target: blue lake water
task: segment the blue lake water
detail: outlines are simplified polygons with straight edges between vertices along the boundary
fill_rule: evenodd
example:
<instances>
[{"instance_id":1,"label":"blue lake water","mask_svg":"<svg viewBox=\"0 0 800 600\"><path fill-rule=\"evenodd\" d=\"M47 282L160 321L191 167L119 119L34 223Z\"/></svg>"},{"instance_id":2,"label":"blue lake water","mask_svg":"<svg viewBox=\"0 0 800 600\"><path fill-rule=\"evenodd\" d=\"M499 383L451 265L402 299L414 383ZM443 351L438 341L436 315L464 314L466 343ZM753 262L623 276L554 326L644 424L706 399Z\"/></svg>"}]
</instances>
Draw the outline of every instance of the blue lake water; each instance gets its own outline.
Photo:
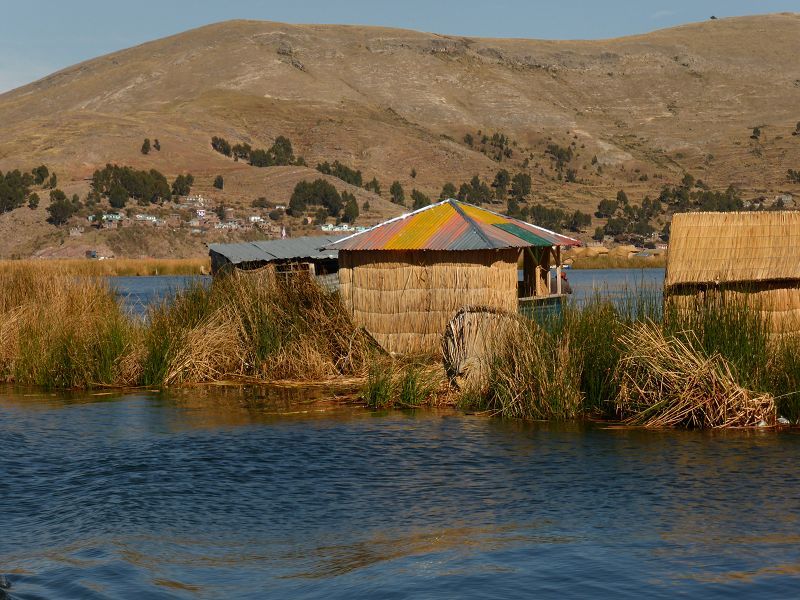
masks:
<instances>
[{"instance_id":1,"label":"blue lake water","mask_svg":"<svg viewBox=\"0 0 800 600\"><path fill-rule=\"evenodd\" d=\"M314 402L307 394L186 390L167 395L146 392L123 396L57 395L0 389L0 571L12 583L6 597L15 599L184 598L376 598L663 598L796 597L800 576L800 479L796 467L800 438L795 432L657 432L576 424L523 423L431 411L378 413Z\"/></svg>"},{"instance_id":2,"label":"blue lake water","mask_svg":"<svg viewBox=\"0 0 800 600\"><path fill-rule=\"evenodd\" d=\"M630 291L644 289L660 296L664 278L664 268L659 269L618 269L596 270L566 270L568 278L573 289L573 298L580 304L597 294L613 298ZM152 276L148 277L109 277L110 284L120 295L129 309L136 314L143 314L148 305L168 298L178 290L183 289L194 282L210 282L210 276Z\"/></svg>"}]
</instances>

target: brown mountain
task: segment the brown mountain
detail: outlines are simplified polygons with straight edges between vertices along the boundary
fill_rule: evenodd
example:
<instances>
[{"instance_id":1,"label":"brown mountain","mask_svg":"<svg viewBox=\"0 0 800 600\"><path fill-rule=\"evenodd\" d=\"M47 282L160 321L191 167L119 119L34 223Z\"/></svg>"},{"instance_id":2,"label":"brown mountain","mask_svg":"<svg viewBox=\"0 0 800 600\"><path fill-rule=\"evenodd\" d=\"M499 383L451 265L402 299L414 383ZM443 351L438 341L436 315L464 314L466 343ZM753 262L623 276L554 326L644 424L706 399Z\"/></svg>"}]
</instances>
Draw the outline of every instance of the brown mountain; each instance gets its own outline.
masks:
<instances>
[{"instance_id":1,"label":"brown mountain","mask_svg":"<svg viewBox=\"0 0 800 600\"><path fill-rule=\"evenodd\" d=\"M689 173L717 190L736 183L747 197L800 194L800 186L787 182L787 169L800 169L800 135L792 135L800 118L800 14L780 14L708 21L636 36L601 41L564 41L481 39L375 27L291 25L267 22L235 21L208 26L81 63L0 96L0 171L45 163L57 170L64 191L84 192L93 169L110 162L160 170L169 176L189 171L196 175L198 189L229 205L246 205L258 195L285 202L297 181L318 175L308 168L253 168L215 153L208 142L213 134L257 147L268 147L278 135L286 135L309 164L338 160L382 181L384 199L360 190L373 208L362 220L372 222L399 210L384 198L393 179L436 197L446 180L458 185L476 173L490 182L499 168L530 173L534 180L532 200L593 212L597 202L624 188L634 202ZM0 217L0 230L14 226L13 243L0 242L0 254L25 253L60 240L53 227L43 223L43 211L24 208ZM561 182L545 149L548 143L573 148L576 183ZM508 136L512 155L498 162L482 151L478 132ZM159 138L163 150L144 156L139 151L143 138ZM225 192L214 194L210 183L216 174L225 175ZM182 253L202 252L201 245L188 243ZM471 148L463 139L468 132L477 140ZM760 139L750 139L754 127L760 127ZM167 243L151 252L170 253Z\"/></svg>"}]
</instances>

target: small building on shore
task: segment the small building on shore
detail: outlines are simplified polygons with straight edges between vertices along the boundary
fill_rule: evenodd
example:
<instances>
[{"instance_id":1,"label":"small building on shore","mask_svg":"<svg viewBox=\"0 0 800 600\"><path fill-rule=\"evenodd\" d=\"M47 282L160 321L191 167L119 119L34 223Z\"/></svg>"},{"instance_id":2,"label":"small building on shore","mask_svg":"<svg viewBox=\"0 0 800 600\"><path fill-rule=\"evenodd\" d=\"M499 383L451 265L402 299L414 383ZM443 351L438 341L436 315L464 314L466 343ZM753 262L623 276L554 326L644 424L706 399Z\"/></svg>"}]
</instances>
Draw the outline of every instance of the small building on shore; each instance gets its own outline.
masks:
<instances>
[{"instance_id":1,"label":"small building on shore","mask_svg":"<svg viewBox=\"0 0 800 600\"><path fill-rule=\"evenodd\" d=\"M709 301L740 302L760 311L768 320L775 334L800 332L800 211L760 211L756 212L702 213L685 213L673 215L664 286L665 302L674 302L676 307L688 309Z\"/></svg>"},{"instance_id":2,"label":"small building on shore","mask_svg":"<svg viewBox=\"0 0 800 600\"><path fill-rule=\"evenodd\" d=\"M209 244L209 253L211 260L212 274L216 275L234 269L245 271L256 270L272 264L278 272L303 271L311 273L327 286L337 283L338 263L338 252L334 250L322 250L321 248L342 238L342 236L306 236L302 237L224 244Z\"/></svg>"},{"instance_id":3,"label":"small building on shore","mask_svg":"<svg viewBox=\"0 0 800 600\"><path fill-rule=\"evenodd\" d=\"M403 354L439 352L446 323L463 307L482 307L515 313L537 302L559 301L563 298L560 287L561 247L581 244L578 240L466 203L450 199L388 221L328 245L326 249L338 251L340 293L356 324L365 328L386 351ZM555 294L551 293L551 265L557 265ZM519 263L523 266L520 280Z\"/></svg>"}]
</instances>

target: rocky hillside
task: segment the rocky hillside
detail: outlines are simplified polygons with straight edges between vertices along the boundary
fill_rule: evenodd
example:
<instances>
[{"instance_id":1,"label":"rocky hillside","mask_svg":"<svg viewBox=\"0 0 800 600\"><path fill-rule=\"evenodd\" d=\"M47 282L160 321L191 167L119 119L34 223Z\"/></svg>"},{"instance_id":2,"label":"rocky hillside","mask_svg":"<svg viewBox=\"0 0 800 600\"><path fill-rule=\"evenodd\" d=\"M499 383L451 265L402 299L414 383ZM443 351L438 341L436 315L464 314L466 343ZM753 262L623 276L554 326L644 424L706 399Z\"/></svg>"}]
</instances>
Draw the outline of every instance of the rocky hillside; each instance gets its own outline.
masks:
<instances>
[{"instance_id":1,"label":"rocky hillside","mask_svg":"<svg viewBox=\"0 0 800 600\"><path fill-rule=\"evenodd\" d=\"M375 27L289 25L269 22L232 21L201 28L82 63L0 96L0 170L32 167L44 162L59 173L59 184L68 192L86 193L91 172L109 162L159 170L170 176L192 171L199 190L228 205L244 206L259 195L286 203L296 181L315 176L313 170L252 167L212 151L211 135L266 148L280 135L287 136L309 164L337 160L381 181L383 198L366 191L358 197L373 207L365 223L397 213L399 209L388 201L388 187L393 180L436 197L445 181L458 185L476 175L490 183L498 169L529 173L533 180L530 202L594 212L599 200L612 198L623 188L634 203L689 173L714 190L738 185L744 197L800 196L800 184L788 180L787 170L800 168L800 135L793 135L800 121L800 14L719 19L631 37L597 41L504 40L457 37ZM0 254L25 253L55 241L40 207L29 215L0 215L0 233L13 225L14 241L0 234ZM144 155L139 150L144 138L159 139L163 150ZM547 144L570 150L570 159L559 164ZM225 190L217 193L210 184L217 174L225 176ZM481 139L496 133L505 136L501 148ZM203 252L197 244L185 252Z\"/></svg>"}]
</instances>

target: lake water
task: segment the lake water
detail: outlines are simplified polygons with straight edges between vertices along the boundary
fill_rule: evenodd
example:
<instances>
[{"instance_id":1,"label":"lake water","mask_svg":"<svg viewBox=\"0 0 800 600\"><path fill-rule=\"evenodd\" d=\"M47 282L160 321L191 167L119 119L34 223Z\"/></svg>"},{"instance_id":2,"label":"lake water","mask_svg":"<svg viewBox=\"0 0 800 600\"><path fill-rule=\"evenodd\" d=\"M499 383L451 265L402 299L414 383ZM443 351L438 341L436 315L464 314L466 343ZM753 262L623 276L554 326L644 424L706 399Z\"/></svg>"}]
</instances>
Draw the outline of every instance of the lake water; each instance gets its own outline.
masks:
<instances>
[{"instance_id":1,"label":"lake water","mask_svg":"<svg viewBox=\"0 0 800 600\"><path fill-rule=\"evenodd\" d=\"M800 575L800 479L796 467L800 438L796 432L657 432L576 424L521 423L441 412L376 412L312 402L306 394L181 391L169 396L151 393L117 396L60 396L0 389L0 570L11 582L8 599L193 598L457 599L466 598L727 597L796 598Z\"/></svg>"},{"instance_id":2,"label":"lake water","mask_svg":"<svg viewBox=\"0 0 800 600\"><path fill-rule=\"evenodd\" d=\"M612 298L620 296L628 291L641 289L652 290L656 295L660 295L664 277L664 268L659 269L616 269L594 270L566 270L568 278L573 289L573 298L580 304L596 294ZM110 285L119 292L129 310L138 315L144 314L148 305L167 298L178 290L183 289L194 282L210 282L210 276L152 276L150 277L109 277Z\"/></svg>"}]
</instances>

